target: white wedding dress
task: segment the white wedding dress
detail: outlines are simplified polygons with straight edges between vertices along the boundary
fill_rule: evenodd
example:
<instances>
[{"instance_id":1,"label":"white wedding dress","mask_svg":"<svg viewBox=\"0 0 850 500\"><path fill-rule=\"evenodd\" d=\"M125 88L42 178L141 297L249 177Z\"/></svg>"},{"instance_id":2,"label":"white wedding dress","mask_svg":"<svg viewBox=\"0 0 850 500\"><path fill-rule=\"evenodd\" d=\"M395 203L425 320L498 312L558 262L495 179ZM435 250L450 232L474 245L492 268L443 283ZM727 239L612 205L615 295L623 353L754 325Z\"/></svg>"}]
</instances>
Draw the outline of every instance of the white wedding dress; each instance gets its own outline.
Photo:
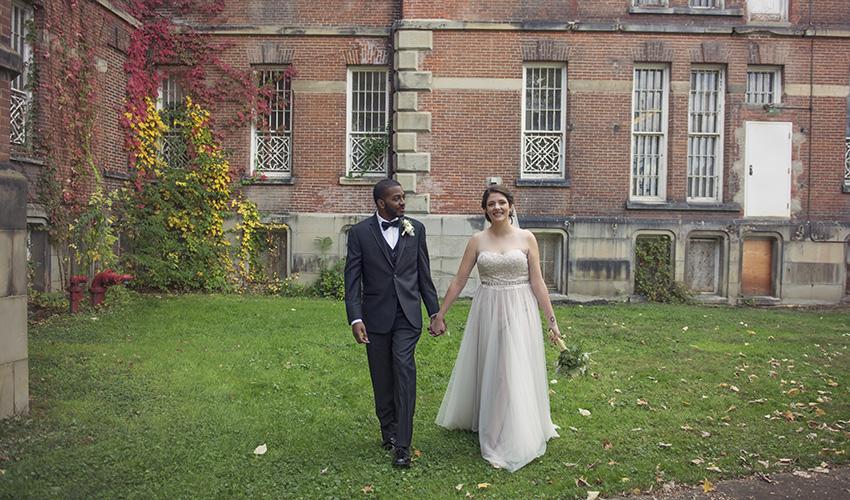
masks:
<instances>
[{"instance_id":1,"label":"white wedding dress","mask_svg":"<svg viewBox=\"0 0 850 500\"><path fill-rule=\"evenodd\" d=\"M543 336L537 301L529 284L527 254L519 248L503 253L486 251L479 253L477 263L481 284L474 297L456 362L436 420L437 424L448 429L478 431L482 456L493 465L513 472L545 453L548 439L559 436L551 420Z\"/></svg>"}]
</instances>

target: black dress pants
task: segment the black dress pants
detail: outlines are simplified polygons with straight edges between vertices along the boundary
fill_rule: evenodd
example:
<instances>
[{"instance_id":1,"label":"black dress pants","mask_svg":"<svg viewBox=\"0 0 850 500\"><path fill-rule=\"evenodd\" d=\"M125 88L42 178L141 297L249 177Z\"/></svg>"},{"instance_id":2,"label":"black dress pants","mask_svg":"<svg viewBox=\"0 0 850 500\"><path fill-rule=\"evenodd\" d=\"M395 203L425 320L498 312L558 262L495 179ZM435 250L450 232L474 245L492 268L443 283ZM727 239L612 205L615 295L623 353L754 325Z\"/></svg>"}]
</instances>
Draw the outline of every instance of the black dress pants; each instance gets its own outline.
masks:
<instances>
[{"instance_id":1,"label":"black dress pants","mask_svg":"<svg viewBox=\"0 0 850 500\"><path fill-rule=\"evenodd\" d=\"M367 355L375 401L376 414L380 423L383 441L395 436L397 446L409 448L411 444L416 394L416 369L414 356L415 348L421 334L421 329L414 328L406 318L401 308L397 307L395 320L390 333L369 333L370 344L366 344Z\"/></svg>"}]
</instances>

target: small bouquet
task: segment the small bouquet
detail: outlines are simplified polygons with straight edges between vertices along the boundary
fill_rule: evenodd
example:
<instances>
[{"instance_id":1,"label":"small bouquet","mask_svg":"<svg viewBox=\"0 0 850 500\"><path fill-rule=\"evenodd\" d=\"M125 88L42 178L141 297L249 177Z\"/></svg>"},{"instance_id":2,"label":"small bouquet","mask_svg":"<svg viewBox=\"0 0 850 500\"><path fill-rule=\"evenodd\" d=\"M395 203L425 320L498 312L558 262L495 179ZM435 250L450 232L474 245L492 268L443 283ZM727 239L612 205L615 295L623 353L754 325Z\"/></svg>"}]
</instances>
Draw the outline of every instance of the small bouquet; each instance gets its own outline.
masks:
<instances>
[{"instance_id":1,"label":"small bouquet","mask_svg":"<svg viewBox=\"0 0 850 500\"><path fill-rule=\"evenodd\" d=\"M570 375L582 375L586 374L589 358L589 353L583 352L580 346L574 344L567 346L559 336L555 341L556 346L560 352L556 365L556 373L562 373ZM550 335L554 334L550 328Z\"/></svg>"}]
</instances>

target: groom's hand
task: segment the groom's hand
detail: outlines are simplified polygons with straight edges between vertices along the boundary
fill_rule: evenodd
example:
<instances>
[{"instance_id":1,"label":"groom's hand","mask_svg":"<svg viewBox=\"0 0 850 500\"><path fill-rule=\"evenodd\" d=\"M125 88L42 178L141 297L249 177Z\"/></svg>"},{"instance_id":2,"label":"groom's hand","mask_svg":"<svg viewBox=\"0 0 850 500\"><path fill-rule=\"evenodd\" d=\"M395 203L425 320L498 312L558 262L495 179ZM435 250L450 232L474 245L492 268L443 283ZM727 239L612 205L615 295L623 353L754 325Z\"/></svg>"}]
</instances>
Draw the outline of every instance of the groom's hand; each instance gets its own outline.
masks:
<instances>
[{"instance_id":1,"label":"groom's hand","mask_svg":"<svg viewBox=\"0 0 850 500\"><path fill-rule=\"evenodd\" d=\"M358 321L352 325L352 332L355 339L358 344L368 344L369 341L365 326L362 321Z\"/></svg>"},{"instance_id":2,"label":"groom's hand","mask_svg":"<svg viewBox=\"0 0 850 500\"><path fill-rule=\"evenodd\" d=\"M444 334L447 328L444 320L438 316L434 316L431 320L429 327L429 332L431 336L436 337Z\"/></svg>"}]
</instances>

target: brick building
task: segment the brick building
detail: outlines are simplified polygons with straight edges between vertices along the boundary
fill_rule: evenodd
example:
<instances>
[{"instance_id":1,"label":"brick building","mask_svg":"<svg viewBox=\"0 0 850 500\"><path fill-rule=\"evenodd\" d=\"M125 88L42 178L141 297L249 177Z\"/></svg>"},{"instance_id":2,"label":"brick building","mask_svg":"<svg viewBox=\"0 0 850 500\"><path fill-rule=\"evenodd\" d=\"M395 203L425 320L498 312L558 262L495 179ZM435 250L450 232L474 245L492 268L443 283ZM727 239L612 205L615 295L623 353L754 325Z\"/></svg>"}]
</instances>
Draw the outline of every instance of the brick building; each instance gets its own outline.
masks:
<instances>
[{"instance_id":1,"label":"brick building","mask_svg":"<svg viewBox=\"0 0 850 500\"><path fill-rule=\"evenodd\" d=\"M228 45L221 58L236 67L255 70L260 81L277 81L268 126L229 131L224 140L234 164L245 168L251 184L244 188L267 218L287 223L285 271L310 279L325 256L344 256L345 229L372 211L371 188L376 179L394 175L408 191L408 212L426 223L436 284L444 290L458 265L467 237L485 226L478 207L481 190L490 182L502 182L517 193L520 223L539 237L546 280L553 292L576 298L597 297L624 299L634 292L635 246L645 237L665 237L673 257L675 277L709 301L734 303L742 299L781 303L840 302L850 293L850 5L835 0L534 0L273 1L225 2L225 11L214 19L180 19ZM102 26L98 51L104 86L98 155L107 174L118 183L127 172L114 113L122 94L122 42L135 23L118 2L85 0ZM166 80L160 100L167 107L181 94L178 81ZM12 155L32 178L39 160ZM290 80L276 77L288 67L297 72ZM214 111L223 118L235 111L224 106ZM37 222L38 206L31 205L31 220ZM39 11L50 17L49 0ZM330 237L330 249L316 243Z\"/></svg>"}]
</instances>

